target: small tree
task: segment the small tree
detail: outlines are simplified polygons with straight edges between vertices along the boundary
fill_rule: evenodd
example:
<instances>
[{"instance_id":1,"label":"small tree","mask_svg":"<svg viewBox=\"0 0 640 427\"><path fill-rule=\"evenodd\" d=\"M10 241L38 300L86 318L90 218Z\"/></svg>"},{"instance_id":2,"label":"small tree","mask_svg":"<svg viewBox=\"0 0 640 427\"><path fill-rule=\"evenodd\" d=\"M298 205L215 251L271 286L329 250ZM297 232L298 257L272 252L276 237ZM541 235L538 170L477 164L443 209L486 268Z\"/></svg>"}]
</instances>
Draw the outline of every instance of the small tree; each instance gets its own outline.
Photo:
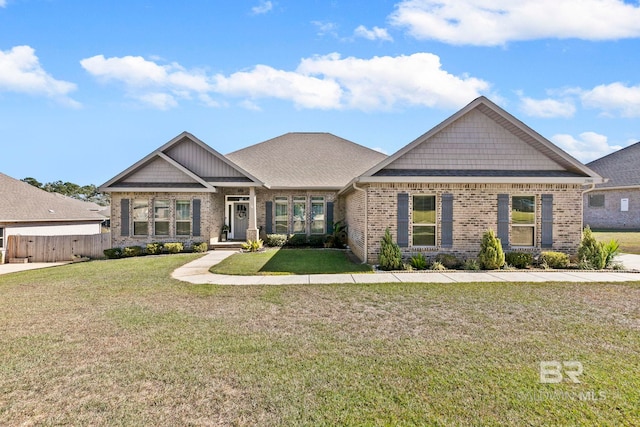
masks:
<instances>
[{"instance_id":1,"label":"small tree","mask_svg":"<svg viewBox=\"0 0 640 427\"><path fill-rule=\"evenodd\" d=\"M503 266L505 262L505 258L500 239L497 238L493 230L488 230L483 235L480 252L478 258L481 269L488 270L498 269Z\"/></svg>"},{"instance_id":2,"label":"small tree","mask_svg":"<svg viewBox=\"0 0 640 427\"><path fill-rule=\"evenodd\" d=\"M389 228L387 228L384 236L381 242L381 246L379 258L379 268L383 270L398 270L402 269L402 258L401 251L398 245L393 241Z\"/></svg>"},{"instance_id":3,"label":"small tree","mask_svg":"<svg viewBox=\"0 0 640 427\"><path fill-rule=\"evenodd\" d=\"M578 251L578 257L581 265L588 269L595 269L597 270L602 269L606 266L607 260L607 252L605 249L603 244L595 239L589 226L586 226L583 232L582 239Z\"/></svg>"}]
</instances>

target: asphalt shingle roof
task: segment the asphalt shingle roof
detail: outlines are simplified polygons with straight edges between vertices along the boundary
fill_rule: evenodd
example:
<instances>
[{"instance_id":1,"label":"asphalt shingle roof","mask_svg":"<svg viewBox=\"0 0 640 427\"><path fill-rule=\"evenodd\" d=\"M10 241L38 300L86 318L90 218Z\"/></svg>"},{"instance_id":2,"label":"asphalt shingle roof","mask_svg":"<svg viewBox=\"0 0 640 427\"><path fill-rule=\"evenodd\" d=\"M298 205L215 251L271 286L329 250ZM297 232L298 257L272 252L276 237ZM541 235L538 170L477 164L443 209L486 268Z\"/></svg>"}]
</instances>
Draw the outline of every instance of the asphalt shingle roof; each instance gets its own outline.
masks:
<instances>
[{"instance_id":1,"label":"asphalt shingle roof","mask_svg":"<svg viewBox=\"0 0 640 427\"><path fill-rule=\"evenodd\" d=\"M638 142L587 164L587 166L605 178L610 180L606 183L597 185L596 188L601 188L627 186L640 186L640 142Z\"/></svg>"},{"instance_id":2,"label":"asphalt shingle roof","mask_svg":"<svg viewBox=\"0 0 640 427\"><path fill-rule=\"evenodd\" d=\"M354 178L372 167L388 156L329 133L289 133L225 155L229 159L251 173L270 187L279 188L332 188L341 189Z\"/></svg>"},{"instance_id":3,"label":"asphalt shingle roof","mask_svg":"<svg viewBox=\"0 0 640 427\"><path fill-rule=\"evenodd\" d=\"M27 222L81 220L96 221L104 220L106 218L97 212L100 207L94 203L89 203L78 200L56 193L50 193L35 187L29 184L0 173L0 222Z\"/></svg>"}]
</instances>

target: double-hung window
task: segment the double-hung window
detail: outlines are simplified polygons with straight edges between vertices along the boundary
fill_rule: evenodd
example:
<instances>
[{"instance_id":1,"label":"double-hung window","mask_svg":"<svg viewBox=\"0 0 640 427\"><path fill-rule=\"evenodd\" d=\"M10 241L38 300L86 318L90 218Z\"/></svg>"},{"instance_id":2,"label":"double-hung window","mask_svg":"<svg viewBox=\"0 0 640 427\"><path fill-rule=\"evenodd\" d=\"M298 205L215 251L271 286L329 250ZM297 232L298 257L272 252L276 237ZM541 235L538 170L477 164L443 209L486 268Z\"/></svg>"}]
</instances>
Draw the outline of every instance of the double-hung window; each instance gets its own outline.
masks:
<instances>
[{"instance_id":1,"label":"double-hung window","mask_svg":"<svg viewBox=\"0 0 640 427\"><path fill-rule=\"evenodd\" d=\"M169 200L154 200L154 234L157 236L168 236L169 234L170 203Z\"/></svg>"},{"instance_id":2,"label":"double-hung window","mask_svg":"<svg viewBox=\"0 0 640 427\"><path fill-rule=\"evenodd\" d=\"M306 233L306 198L303 196L295 196L293 199L293 233Z\"/></svg>"},{"instance_id":3,"label":"double-hung window","mask_svg":"<svg viewBox=\"0 0 640 427\"><path fill-rule=\"evenodd\" d=\"M511 225L511 237L510 242L512 246L534 246L535 238L535 224L536 220L535 203L535 196L512 196Z\"/></svg>"},{"instance_id":4,"label":"double-hung window","mask_svg":"<svg viewBox=\"0 0 640 427\"><path fill-rule=\"evenodd\" d=\"M191 232L191 202L188 200L176 200L175 219L175 225L176 235L184 235L188 236Z\"/></svg>"},{"instance_id":5,"label":"double-hung window","mask_svg":"<svg viewBox=\"0 0 640 427\"><path fill-rule=\"evenodd\" d=\"M311 234L325 234L325 208L324 197L318 196L311 196Z\"/></svg>"},{"instance_id":6,"label":"double-hung window","mask_svg":"<svg viewBox=\"0 0 640 427\"><path fill-rule=\"evenodd\" d=\"M288 197L275 197L275 234L288 234L288 225L289 221L288 214Z\"/></svg>"},{"instance_id":7,"label":"double-hung window","mask_svg":"<svg viewBox=\"0 0 640 427\"><path fill-rule=\"evenodd\" d=\"M601 208L605 206L605 195L603 194L589 194L588 197L588 206L592 208Z\"/></svg>"},{"instance_id":8,"label":"double-hung window","mask_svg":"<svg viewBox=\"0 0 640 427\"><path fill-rule=\"evenodd\" d=\"M436 195L413 195L413 207L412 226L413 246L436 246Z\"/></svg>"},{"instance_id":9,"label":"double-hung window","mask_svg":"<svg viewBox=\"0 0 640 427\"><path fill-rule=\"evenodd\" d=\"M137 199L133 201L133 236L144 236L149 234L149 204L148 200Z\"/></svg>"},{"instance_id":10,"label":"double-hung window","mask_svg":"<svg viewBox=\"0 0 640 427\"><path fill-rule=\"evenodd\" d=\"M0 226L0 248L4 248L4 228L1 228Z\"/></svg>"}]
</instances>

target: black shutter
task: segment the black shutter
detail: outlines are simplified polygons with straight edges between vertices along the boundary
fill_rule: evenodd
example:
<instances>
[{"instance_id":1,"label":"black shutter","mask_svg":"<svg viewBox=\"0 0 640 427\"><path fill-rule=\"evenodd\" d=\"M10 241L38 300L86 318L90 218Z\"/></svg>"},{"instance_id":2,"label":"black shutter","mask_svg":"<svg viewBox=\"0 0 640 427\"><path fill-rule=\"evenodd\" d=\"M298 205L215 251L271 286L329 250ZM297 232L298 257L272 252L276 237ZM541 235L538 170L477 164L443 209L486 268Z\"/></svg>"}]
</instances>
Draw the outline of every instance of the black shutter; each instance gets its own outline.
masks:
<instances>
[{"instance_id":1,"label":"black shutter","mask_svg":"<svg viewBox=\"0 0 640 427\"><path fill-rule=\"evenodd\" d=\"M193 199L192 204L193 213L192 217L193 227L193 236L195 237L201 235L201 199Z\"/></svg>"},{"instance_id":2,"label":"black shutter","mask_svg":"<svg viewBox=\"0 0 640 427\"><path fill-rule=\"evenodd\" d=\"M400 247L409 247L409 193L398 193L397 198L397 242Z\"/></svg>"},{"instance_id":3,"label":"black shutter","mask_svg":"<svg viewBox=\"0 0 640 427\"><path fill-rule=\"evenodd\" d=\"M266 225L265 223L266 234L272 234L273 232L273 202L271 201L266 201L265 204L265 217Z\"/></svg>"},{"instance_id":4,"label":"black shutter","mask_svg":"<svg viewBox=\"0 0 640 427\"><path fill-rule=\"evenodd\" d=\"M130 232L130 199L121 199L121 236L129 236Z\"/></svg>"},{"instance_id":5,"label":"black shutter","mask_svg":"<svg viewBox=\"0 0 640 427\"><path fill-rule=\"evenodd\" d=\"M441 247L453 247L453 194L447 193L442 195L442 205L441 232Z\"/></svg>"},{"instance_id":6,"label":"black shutter","mask_svg":"<svg viewBox=\"0 0 640 427\"><path fill-rule=\"evenodd\" d=\"M334 203L332 202L327 202L326 207L327 212L326 219L327 217L326 224L326 229L327 234L332 234L334 230L333 228L334 216Z\"/></svg>"},{"instance_id":7,"label":"black shutter","mask_svg":"<svg viewBox=\"0 0 640 427\"><path fill-rule=\"evenodd\" d=\"M497 236L501 241L503 250L506 250L509 246L509 194L498 194L498 215Z\"/></svg>"},{"instance_id":8,"label":"black shutter","mask_svg":"<svg viewBox=\"0 0 640 427\"><path fill-rule=\"evenodd\" d=\"M542 248L551 248L553 245L553 194L542 194L542 204L541 217L542 221L541 226L541 244Z\"/></svg>"}]
</instances>

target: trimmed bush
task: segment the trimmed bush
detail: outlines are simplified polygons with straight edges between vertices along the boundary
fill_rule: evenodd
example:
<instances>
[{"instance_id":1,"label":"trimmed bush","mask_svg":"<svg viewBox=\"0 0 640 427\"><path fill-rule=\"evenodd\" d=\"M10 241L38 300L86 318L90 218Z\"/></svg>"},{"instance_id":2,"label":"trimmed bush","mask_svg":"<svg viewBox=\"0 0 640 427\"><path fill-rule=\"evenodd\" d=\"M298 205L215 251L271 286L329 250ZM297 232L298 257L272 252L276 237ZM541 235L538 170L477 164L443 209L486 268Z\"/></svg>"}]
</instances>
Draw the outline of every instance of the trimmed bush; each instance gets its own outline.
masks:
<instances>
[{"instance_id":1,"label":"trimmed bush","mask_svg":"<svg viewBox=\"0 0 640 427\"><path fill-rule=\"evenodd\" d=\"M569 266L569 256L564 253L552 251L547 251L541 253L539 260L540 264L544 267L554 269L560 269L565 268Z\"/></svg>"},{"instance_id":2,"label":"trimmed bush","mask_svg":"<svg viewBox=\"0 0 640 427\"><path fill-rule=\"evenodd\" d=\"M509 265L519 269L524 269L530 267L533 263L533 256L531 253L523 252L509 252L505 254L505 262Z\"/></svg>"},{"instance_id":3,"label":"trimmed bush","mask_svg":"<svg viewBox=\"0 0 640 427\"><path fill-rule=\"evenodd\" d=\"M184 247L183 243L179 242L173 242L169 243L164 243L163 245L164 249L167 253L174 254L184 251Z\"/></svg>"},{"instance_id":4,"label":"trimmed bush","mask_svg":"<svg viewBox=\"0 0 640 427\"><path fill-rule=\"evenodd\" d=\"M267 234L266 237L265 242L266 246L273 247L281 247L287 244L288 236L285 234Z\"/></svg>"},{"instance_id":5,"label":"trimmed bush","mask_svg":"<svg viewBox=\"0 0 640 427\"><path fill-rule=\"evenodd\" d=\"M157 255L162 253L163 248L163 244L161 243L156 242L154 243L150 243L146 245L146 253L152 255Z\"/></svg>"},{"instance_id":6,"label":"trimmed bush","mask_svg":"<svg viewBox=\"0 0 640 427\"><path fill-rule=\"evenodd\" d=\"M454 254L441 253L436 256L435 261L440 263L447 269L457 269L462 263Z\"/></svg>"},{"instance_id":7,"label":"trimmed bush","mask_svg":"<svg viewBox=\"0 0 640 427\"><path fill-rule=\"evenodd\" d=\"M311 247L316 248L320 248L324 247L325 239L326 241L326 236L324 235L312 235L308 237L308 245Z\"/></svg>"},{"instance_id":8,"label":"trimmed bush","mask_svg":"<svg viewBox=\"0 0 640 427\"><path fill-rule=\"evenodd\" d=\"M481 269L477 260L473 258L470 258L465 260L462 266L463 269L466 270L477 271Z\"/></svg>"},{"instance_id":9,"label":"trimmed bush","mask_svg":"<svg viewBox=\"0 0 640 427\"><path fill-rule=\"evenodd\" d=\"M427 259L426 259L422 253L417 253L410 258L410 262L409 263L412 268L416 270L426 270L428 265Z\"/></svg>"},{"instance_id":10,"label":"trimmed bush","mask_svg":"<svg viewBox=\"0 0 640 427\"><path fill-rule=\"evenodd\" d=\"M435 261L434 261L431 266L430 268L431 270L442 271L447 270L447 268L441 262Z\"/></svg>"},{"instance_id":11,"label":"trimmed bush","mask_svg":"<svg viewBox=\"0 0 640 427\"><path fill-rule=\"evenodd\" d=\"M106 258L109 259L117 259L122 257L122 248L117 247L115 248L105 249L103 252Z\"/></svg>"},{"instance_id":12,"label":"trimmed bush","mask_svg":"<svg viewBox=\"0 0 640 427\"><path fill-rule=\"evenodd\" d=\"M493 230L488 230L483 235L480 252L478 258L481 269L490 270L498 269L503 266L505 262L505 258L500 239L497 238Z\"/></svg>"},{"instance_id":13,"label":"trimmed bush","mask_svg":"<svg viewBox=\"0 0 640 427\"><path fill-rule=\"evenodd\" d=\"M192 246L192 251L196 253L202 253L207 252L209 248L207 243L205 242L202 242L198 243L194 243Z\"/></svg>"},{"instance_id":14,"label":"trimmed bush","mask_svg":"<svg viewBox=\"0 0 640 427\"><path fill-rule=\"evenodd\" d=\"M593 235L589 226L584 229L581 242L578 251L578 257L581 268L588 269L594 269L598 270L602 269L606 266L607 258L607 254L602 243L597 241Z\"/></svg>"},{"instance_id":15,"label":"trimmed bush","mask_svg":"<svg viewBox=\"0 0 640 427\"><path fill-rule=\"evenodd\" d=\"M122 249L122 257L136 257L144 255L144 248L140 246L129 246Z\"/></svg>"},{"instance_id":16,"label":"trimmed bush","mask_svg":"<svg viewBox=\"0 0 640 427\"><path fill-rule=\"evenodd\" d=\"M294 234L290 235L287 241L286 246L295 247L299 247L308 245L307 244L307 236L304 234Z\"/></svg>"},{"instance_id":17,"label":"trimmed bush","mask_svg":"<svg viewBox=\"0 0 640 427\"><path fill-rule=\"evenodd\" d=\"M398 245L393 241L389 228L387 228L384 236L381 241L381 245L379 259L379 268L386 271L393 270L401 270L403 265L401 251Z\"/></svg>"}]
</instances>

